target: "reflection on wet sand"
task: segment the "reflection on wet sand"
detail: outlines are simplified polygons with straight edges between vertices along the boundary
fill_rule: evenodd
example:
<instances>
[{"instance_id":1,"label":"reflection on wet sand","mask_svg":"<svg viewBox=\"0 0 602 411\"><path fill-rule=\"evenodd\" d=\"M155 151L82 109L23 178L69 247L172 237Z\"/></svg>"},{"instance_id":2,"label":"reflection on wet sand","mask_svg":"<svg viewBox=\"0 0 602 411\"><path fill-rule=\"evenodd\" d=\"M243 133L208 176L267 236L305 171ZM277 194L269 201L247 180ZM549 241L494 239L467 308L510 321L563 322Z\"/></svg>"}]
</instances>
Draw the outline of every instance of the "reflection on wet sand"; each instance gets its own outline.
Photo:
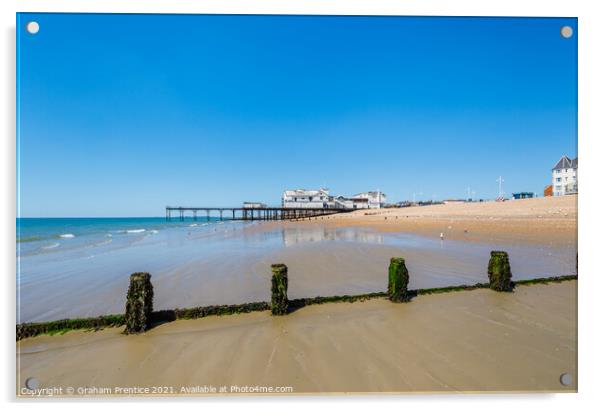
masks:
<instances>
[{"instance_id":1,"label":"reflection on wet sand","mask_svg":"<svg viewBox=\"0 0 602 411\"><path fill-rule=\"evenodd\" d=\"M288 247L293 246L298 244L325 241L343 241L361 243L380 244L384 244L384 238L382 234L374 231L343 228L335 229L327 227L319 227L286 227L281 230L283 244Z\"/></svg>"}]
</instances>

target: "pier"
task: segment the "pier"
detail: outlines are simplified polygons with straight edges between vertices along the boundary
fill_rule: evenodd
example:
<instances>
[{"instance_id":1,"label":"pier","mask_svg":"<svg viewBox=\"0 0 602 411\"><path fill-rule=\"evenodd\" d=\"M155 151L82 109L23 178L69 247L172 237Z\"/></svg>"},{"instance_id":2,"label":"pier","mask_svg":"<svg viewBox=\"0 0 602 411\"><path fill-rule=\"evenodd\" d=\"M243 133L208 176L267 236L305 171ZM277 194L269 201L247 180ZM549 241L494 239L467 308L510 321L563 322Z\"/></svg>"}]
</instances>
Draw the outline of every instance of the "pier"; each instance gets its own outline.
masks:
<instances>
[{"instance_id":1,"label":"pier","mask_svg":"<svg viewBox=\"0 0 602 411\"><path fill-rule=\"evenodd\" d=\"M183 221L187 217L191 217L195 221L200 218L204 218L208 220L213 216L217 217L221 220L227 219L232 220L254 221L287 220L292 220L323 216L327 216L339 213L354 211L354 209L326 208L289 208L275 207L255 208L233 207L175 207L167 206L165 210L165 216L167 221L171 221L173 217Z\"/></svg>"}]
</instances>

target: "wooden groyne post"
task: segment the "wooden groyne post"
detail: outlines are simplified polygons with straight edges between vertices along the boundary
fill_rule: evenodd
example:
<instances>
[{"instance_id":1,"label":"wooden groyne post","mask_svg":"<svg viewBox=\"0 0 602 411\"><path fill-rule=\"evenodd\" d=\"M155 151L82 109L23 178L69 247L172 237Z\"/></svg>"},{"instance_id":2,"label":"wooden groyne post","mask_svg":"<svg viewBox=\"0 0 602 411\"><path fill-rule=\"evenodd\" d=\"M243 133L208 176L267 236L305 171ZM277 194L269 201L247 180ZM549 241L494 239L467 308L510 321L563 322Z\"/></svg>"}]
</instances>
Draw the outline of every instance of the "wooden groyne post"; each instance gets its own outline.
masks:
<instances>
[{"instance_id":1,"label":"wooden groyne post","mask_svg":"<svg viewBox=\"0 0 602 411\"><path fill-rule=\"evenodd\" d=\"M504 292L513 291L514 285L511 279L512 275L509 260L508 253L504 251L491 251L488 267L488 273L490 288L497 291Z\"/></svg>"},{"instance_id":2,"label":"wooden groyne post","mask_svg":"<svg viewBox=\"0 0 602 411\"><path fill-rule=\"evenodd\" d=\"M126 326L124 333L129 334L134 334L143 332L150 328L150 321L153 310L153 298L154 294L150 273L138 272L131 275L129 288L127 293L125 319L124 319Z\"/></svg>"},{"instance_id":3,"label":"wooden groyne post","mask_svg":"<svg viewBox=\"0 0 602 411\"><path fill-rule=\"evenodd\" d=\"M405 302L410 300L408 290L409 274L405 264L405 259L400 257L393 257L390 261L388 275L388 286L387 290L388 298L393 302Z\"/></svg>"},{"instance_id":4,"label":"wooden groyne post","mask_svg":"<svg viewBox=\"0 0 602 411\"><path fill-rule=\"evenodd\" d=\"M272 274L271 285L271 309L272 315L284 315L288 313L288 300L287 293L288 283L287 266L284 264L273 264L271 267Z\"/></svg>"}]
</instances>

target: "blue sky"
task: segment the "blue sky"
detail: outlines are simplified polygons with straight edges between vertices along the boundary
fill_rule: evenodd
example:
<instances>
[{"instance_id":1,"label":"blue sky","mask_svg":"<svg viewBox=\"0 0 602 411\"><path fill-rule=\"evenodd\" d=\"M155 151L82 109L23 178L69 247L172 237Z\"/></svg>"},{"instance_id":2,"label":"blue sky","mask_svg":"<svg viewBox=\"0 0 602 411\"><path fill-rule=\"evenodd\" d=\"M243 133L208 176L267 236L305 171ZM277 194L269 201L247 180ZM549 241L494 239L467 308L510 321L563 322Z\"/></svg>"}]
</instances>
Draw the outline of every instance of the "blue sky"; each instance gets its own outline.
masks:
<instances>
[{"instance_id":1,"label":"blue sky","mask_svg":"<svg viewBox=\"0 0 602 411\"><path fill-rule=\"evenodd\" d=\"M283 189L329 187L333 193L349 195L378 188L388 195L388 200L465 198L469 186L479 199L497 196L497 176L504 176L504 191L541 191L551 180L550 169L562 155L576 156L577 123L577 20L572 18L446 18L398 17L20 14L18 18L18 116L21 216L162 216L166 205L235 206L250 199L277 205ZM39 21L40 33L31 36L23 29L29 20ZM567 40L560 35L561 26L572 25L575 35Z\"/></svg>"}]
</instances>

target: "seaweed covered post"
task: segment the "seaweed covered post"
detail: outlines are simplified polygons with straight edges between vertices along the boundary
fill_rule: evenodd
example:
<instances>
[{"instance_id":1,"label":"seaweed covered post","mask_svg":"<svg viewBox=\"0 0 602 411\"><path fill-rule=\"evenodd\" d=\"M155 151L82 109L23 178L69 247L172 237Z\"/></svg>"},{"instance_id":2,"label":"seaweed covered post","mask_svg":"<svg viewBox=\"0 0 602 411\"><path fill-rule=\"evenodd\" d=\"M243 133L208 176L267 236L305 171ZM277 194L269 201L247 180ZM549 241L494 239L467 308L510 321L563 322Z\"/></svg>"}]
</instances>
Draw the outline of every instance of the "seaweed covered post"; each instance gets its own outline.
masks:
<instances>
[{"instance_id":1,"label":"seaweed covered post","mask_svg":"<svg viewBox=\"0 0 602 411\"><path fill-rule=\"evenodd\" d=\"M489 284L491 289L502 292L508 292L513 290L514 284L511 279L512 275L509 260L508 253L504 251L491 251L491 254L488 266L488 270Z\"/></svg>"},{"instance_id":2,"label":"seaweed covered post","mask_svg":"<svg viewBox=\"0 0 602 411\"><path fill-rule=\"evenodd\" d=\"M409 274L405 264L405 259L400 257L393 257L390 261L388 276L388 287L387 291L389 299L394 302L404 302L409 301L408 286L409 278Z\"/></svg>"},{"instance_id":3,"label":"seaweed covered post","mask_svg":"<svg viewBox=\"0 0 602 411\"><path fill-rule=\"evenodd\" d=\"M271 289L272 296L271 297L271 307L272 315L285 315L288 311L288 302L287 291L288 285L287 266L284 264L273 264L271 267L272 272Z\"/></svg>"},{"instance_id":4,"label":"seaweed covered post","mask_svg":"<svg viewBox=\"0 0 602 411\"><path fill-rule=\"evenodd\" d=\"M141 333L150 328L150 321L153 308L153 287L150 280L151 276L149 273L139 272L130 275L130 283L127 295L125 316L124 320L126 325L125 332L127 334Z\"/></svg>"}]
</instances>

